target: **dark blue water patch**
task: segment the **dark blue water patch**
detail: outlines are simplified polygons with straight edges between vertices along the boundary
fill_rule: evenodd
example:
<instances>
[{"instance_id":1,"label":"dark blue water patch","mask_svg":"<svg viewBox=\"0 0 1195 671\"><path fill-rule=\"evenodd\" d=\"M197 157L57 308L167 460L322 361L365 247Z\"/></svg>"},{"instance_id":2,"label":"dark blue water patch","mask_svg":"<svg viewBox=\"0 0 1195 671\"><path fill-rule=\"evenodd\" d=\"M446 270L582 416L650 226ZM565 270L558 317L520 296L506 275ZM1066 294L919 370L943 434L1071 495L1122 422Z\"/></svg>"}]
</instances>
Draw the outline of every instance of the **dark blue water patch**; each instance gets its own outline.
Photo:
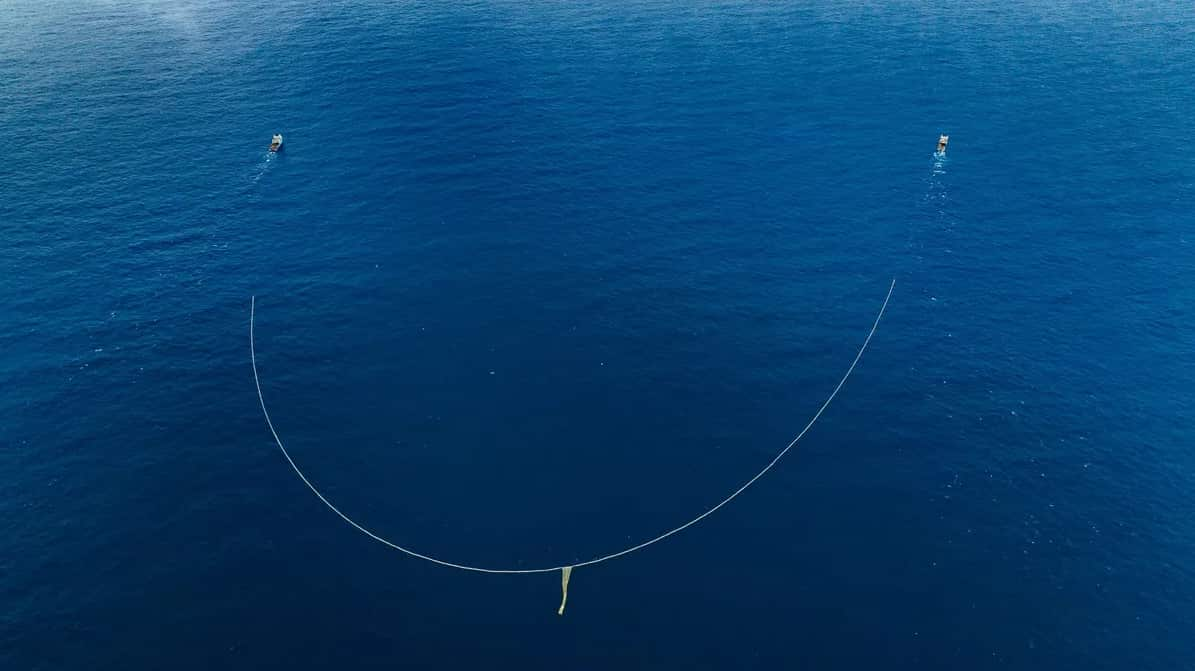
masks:
<instances>
[{"instance_id":1,"label":"dark blue water patch","mask_svg":"<svg viewBox=\"0 0 1195 671\"><path fill-rule=\"evenodd\" d=\"M479 2L401 7L364 0L322 7L298 3L15 3L0 21L0 320L0 666L23 669L100 668L553 667L1182 668L1189 658L1195 527L1184 511L1190 489L1192 196L1191 78L1195 24L1179 5L871 5L636 2L614 7ZM287 469L263 424L248 362L248 299L256 294L262 386L284 440L315 483L350 514L396 542L464 562L528 567L578 561L642 540L693 517L753 475L807 422L849 363L894 275L894 302L853 378L800 447L745 495L698 526L628 558L575 572L567 617L556 617L559 577L473 576L412 561L359 535L324 508ZM930 155L938 132L953 137L945 160ZM283 153L265 151L273 132L286 134Z\"/></svg>"}]
</instances>

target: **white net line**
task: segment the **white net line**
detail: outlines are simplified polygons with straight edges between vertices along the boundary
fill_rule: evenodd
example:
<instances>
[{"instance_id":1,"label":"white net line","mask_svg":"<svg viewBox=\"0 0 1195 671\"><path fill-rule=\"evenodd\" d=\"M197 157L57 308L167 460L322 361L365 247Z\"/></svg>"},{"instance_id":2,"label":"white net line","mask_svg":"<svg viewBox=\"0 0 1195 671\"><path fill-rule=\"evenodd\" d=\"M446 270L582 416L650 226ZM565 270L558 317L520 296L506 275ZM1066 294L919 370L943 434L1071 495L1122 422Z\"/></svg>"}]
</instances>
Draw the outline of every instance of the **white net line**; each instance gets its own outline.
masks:
<instances>
[{"instance_id":1,"label":"white net line","mask_svg":"<svg viewBox=\"0 0 1195 671\"><path fill-rule=\"evenodd\" d=\"M250 335L251 361L258 398L268 427L279 449L298 477L322 503L352 527L376 541L415 558L431 562L442 566L475 572L497 574L531 574L561 571L566 568L575 568L592 565L624 556L650 546L690 527L704 519L730 502L750 487L776 465L806 434L818 420L837 395L853 372L875 333L887 307L895 286L894 278L866 337L850 365L833 390L813 416L795 438L755 475L714 506L683 524L638 544L579 563L532 569L512 569L490 568L455 563L420 553L387 540L361 525L340 510L321 493L300 469L283 444L272 422L265 403L256 361L254 330L255 320L255 296L251 298Z\"/></svg>"}]
</instances>

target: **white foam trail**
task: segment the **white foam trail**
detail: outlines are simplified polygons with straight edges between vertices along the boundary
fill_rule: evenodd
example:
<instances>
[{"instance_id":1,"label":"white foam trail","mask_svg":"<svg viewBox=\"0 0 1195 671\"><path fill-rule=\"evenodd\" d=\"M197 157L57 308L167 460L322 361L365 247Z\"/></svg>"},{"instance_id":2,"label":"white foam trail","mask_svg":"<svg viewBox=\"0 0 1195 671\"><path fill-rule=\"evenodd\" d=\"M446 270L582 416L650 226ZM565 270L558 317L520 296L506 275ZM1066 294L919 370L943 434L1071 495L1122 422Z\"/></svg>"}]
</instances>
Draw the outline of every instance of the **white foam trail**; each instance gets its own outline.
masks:
<instances>
[{"instance_id":1,"label":"white foam trail","mask_svg":"<svg viewBox=\"0 0 1195 671\"><path fill-rule=\"evenodd\" d=\"M269 169L277 154L273 152L267 152L257 167L256 173L254 175L250 180L251 184L256 184L264 175Z\"/></svg>"}]
</instances>

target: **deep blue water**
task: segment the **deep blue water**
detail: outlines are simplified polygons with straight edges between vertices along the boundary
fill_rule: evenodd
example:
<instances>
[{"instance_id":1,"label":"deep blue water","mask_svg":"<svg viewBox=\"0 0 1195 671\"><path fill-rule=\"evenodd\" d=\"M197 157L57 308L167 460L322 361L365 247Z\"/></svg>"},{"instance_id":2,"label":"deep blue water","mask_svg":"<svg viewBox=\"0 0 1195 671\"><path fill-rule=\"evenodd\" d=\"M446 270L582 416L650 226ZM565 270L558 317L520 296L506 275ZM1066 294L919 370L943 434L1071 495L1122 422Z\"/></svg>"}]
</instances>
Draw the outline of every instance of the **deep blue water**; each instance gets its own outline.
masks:
<instances>
[{"instance_id":1,"label":"deep blue water","mask_svg":"<svg viewBox=\"0 0 1195 671\"><path fill-rule=\"evenodd\" d=\"M1179 669L1195 664L1195 394L1195 13L1186 2L626 2L42 2L0 3L0 669L729 669ZM257 295L258 359L275 422L296 458L334 501L380 534L463 563L533 567L578 561L640 541L692 517L755 473L808 420L850 362L893 276L897 291L872 345L836 402L795 451L752 490L701 524L645 551L573 574L567 616L558 619L559 577L469 575L409 559L356 533L320 505L286 467L260 416L249 361L249 296ZM939 131L953 138L945 161L931 156ZM285 133L285 151L267 156L270 133Z\"/></svg>"}]
</instances>

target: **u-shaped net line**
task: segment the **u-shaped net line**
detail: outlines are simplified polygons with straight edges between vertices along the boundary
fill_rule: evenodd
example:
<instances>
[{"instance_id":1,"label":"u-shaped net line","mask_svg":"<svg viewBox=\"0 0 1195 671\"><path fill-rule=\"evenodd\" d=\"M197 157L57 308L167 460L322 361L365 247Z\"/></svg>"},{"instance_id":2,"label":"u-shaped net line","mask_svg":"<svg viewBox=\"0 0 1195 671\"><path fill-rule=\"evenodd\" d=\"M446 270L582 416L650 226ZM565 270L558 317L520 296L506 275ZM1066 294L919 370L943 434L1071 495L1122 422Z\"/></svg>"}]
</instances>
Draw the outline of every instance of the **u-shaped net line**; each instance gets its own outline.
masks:
<instances>
[{"instance_id":1,"label":"u-shaped net line","mask_svg":"<svg viewBox=\"0 0 1195 671\"><path fill-rule=\"evenodd\" d=\"M321 493L300 469L285 447L271 419L265 403L256 362L254 330L255 320L255 296L251 298L250 329L251 362L258 397L265 420L277 446L298 477L322 503L352 527L376 541L412 557L450 568L483 573L500 574L535 574L561 571L566 576L573 569L596 564L621 557L646 548L698 523L739 496L772 469L808 432L835 398L853 372L876 332L890 300L895 286L893 279L868 333L853 360L835 387L817 411L795 438L755 475L715 505L688 521L641 543L582 562L541 568L523 569L492 568L456 563L418 552L390 541L364 527L339 509Z\"/></svg>"}]
</instances>

